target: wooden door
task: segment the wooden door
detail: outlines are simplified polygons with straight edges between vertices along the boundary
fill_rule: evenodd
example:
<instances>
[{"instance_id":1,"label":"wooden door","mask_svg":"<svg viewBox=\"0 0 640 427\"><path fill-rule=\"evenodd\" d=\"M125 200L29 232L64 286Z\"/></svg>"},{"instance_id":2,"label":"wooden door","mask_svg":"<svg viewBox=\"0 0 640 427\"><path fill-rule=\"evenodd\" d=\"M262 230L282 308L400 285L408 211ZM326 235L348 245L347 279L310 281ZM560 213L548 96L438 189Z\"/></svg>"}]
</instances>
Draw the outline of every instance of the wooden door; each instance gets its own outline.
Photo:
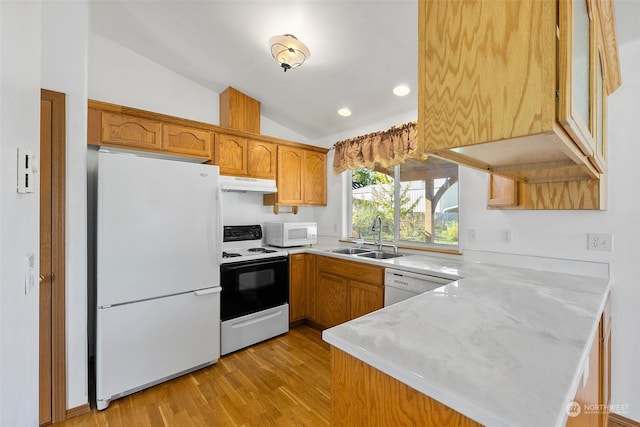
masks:
<instances>
[{"instance_id":1,"label":"wooden door","mask_svg":"<svg viewBox=\"0 0 640 427\"><path fill-rule=\"evenodd\" d=\"M383 291L382 287L355 281L349 281L349 319L354 319L379 309L383 307Z\"/></svg>"},{"instance_id":2,"label":"wooden door","mask_svg":"<svg viewBox=\"0 0 640 427\"><path fill-rule=\"evenodd\" d=\"M247 167L249 176L257 178L270 179L276 179L276 159L277 149L275 144L254 140L249 140L248 145L248 158Z\"/></svg>"},{"instance_id":3,"label":"wooden door","mask_svg":"<svg viewBox=\"0 0 640 427\"><path fill-rule=\"evenodd\" d=\"M40 306L39 322L40 326L39 347L39 424L46 424L64 420L66 408L65 318L65 230L65 94L43 90L41 94L40 191Z\"/></svg>"},{"instance_id":4,"label":"wooden door","mask_svg":"<svg viewBox=\"0 0 640 427\"><path fill-rule=\"evenodd\" d=\"M303 203L303 180L304 150L302 149L285 146L278 146L277 188L278 186L277 199L279 204L290 205L298 205Z\"/></svg>"},{"instance_id":5,"label":"wooden door","mask_svg":"<svg viewBox=\"0 0 640 427\"><path fill-rule=\"evenodd\" d=\"M319 205L326 205L326 154L312 151L305 151L305 155L304 192L304 201L306 204Z\"/></svg>"},{"instance_id":6,"label":"wooden door","mask_svg":"<svg viewBox=\"0 0 640 427\"><path fill-rule=\"evenodd\" d=\"M305 254L292 254L290 257L290 283L289 308L290 312L289 319L291 323L302 319L305 317L305 304L306 270Z\"/></svg>"},{"instance_id":7,"label":"wooden door","mask_svg":"<svg viewBox=\"0 0 640 427\"><path fill-rule=\"evenodd\" d=\"M217 134L215 146L215 164L219 166L221 175L245 176L247 173L247 139L225 134Z\"/></svg>"},{"instance_id":8,"label":"wooden door","mask_svg":"<svg viewBox=\"0 0 640 427\"><path fill-rule=\"evenodd\" d=\"M323 271L319 271L318 279L317 298L318 322L321 326L329 328L345 322L349 320L347 303L348 293L348 284L346 279Z\"/></svg>"}]
</instances>

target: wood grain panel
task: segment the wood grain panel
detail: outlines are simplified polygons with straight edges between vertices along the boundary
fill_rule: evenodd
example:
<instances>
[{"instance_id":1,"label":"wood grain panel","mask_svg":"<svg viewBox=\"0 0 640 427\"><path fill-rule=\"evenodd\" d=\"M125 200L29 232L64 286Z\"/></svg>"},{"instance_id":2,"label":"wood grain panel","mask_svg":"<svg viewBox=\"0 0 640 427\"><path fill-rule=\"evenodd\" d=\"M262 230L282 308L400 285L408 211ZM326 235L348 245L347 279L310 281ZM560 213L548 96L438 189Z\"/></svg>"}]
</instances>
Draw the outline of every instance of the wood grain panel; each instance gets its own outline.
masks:
<instances>
[{"instance_id":1,"label":"wood grain panel","mask_svg":"<svg viewBox=\"0 0 640 427\"><path fill-rule=\"evenodd\" d=\"M215 145L215 164L220 167L220 174L227 175L246 176L247 172L247 147L248 143L246 139L232 135L222 134L217 134Z\"/></svg>"},{"instance_id":2,"label":"wood grain panel","mask_svg":"<svg viewBox=\"0 0 640 427\"><path fill-rule=\"evenodd\" d=\"M305 166L304 175L304 200L305 204L316 205L326 205L327 201L326 187L327 181L326 154L316 152L304 151L304 162Z\"/></svg>"},{"instance_id":3,"label":"wood grain panel","mask_svg":"<svg viewBox=\"0 0 640 427\"><path fill-rule=\"evenodd\" d=\"M621 75L619 61L619 54L617 36L615 23L614 2L611 0L596 0L599 20L603 37L603 44L605 47L605 75L607 94L611 93L621 86Z\"/></svg>"},{"instance_id":4,"label":"wood grain panel","mask_svg":"<svg viewBox=\"0 0 640 427\"><path fill-rule=\"evenodd\" d=\"M277 171L277 185L278 189L277 198L279 204L290 205L298 205L303 203L303 180L304 150L302 149L285 146L278 146Z\"/></svg>"},{"instance_id":5,"label":"wood grain panel","mask_svg":"<svg viewBox=\"0 0 640 427\"><path fill-rule=\"evenodd\" d=\"M521 202L524 209L553 209L557 210L570 209L603 209L601 199L602 185L601 181L591 180L589 181L580 181L558 182L531 184L524 185L521 197Z\"/></svg>"},{"instance_id":6,"label":"wood grain panel","mask_svg":"<svg viewBox=\"0 0 640 427\"><path fill-rule=\"evenodd\" d=\"M277 149L275 144L254 140L248 140L248 162L247 160L248 175L255 178L272 179L276 179Z\"/></svg>"},{"instance_id":7,"label":"wood grain panel","mask_svg":"<svg viewBox=\"0 0 640 427\"><path fill-rule=\"evenodd\" d=\"M384 304L383 288L373 285L351 280L349 283L349 318L352 319L362 316L382 308Z\"/></svg>"},{"instance_id":8,"label":"wood grain panel","mask_svg":"<svg viewBox=\"0 0 640 427\"><path fill-rule=\"evenodd\" d=\"M248 132L256 134L260 134L260 103L256 100L246 95L231 87L229 87L219 95L220 121L221 126Z\"/></svg>"},{"instance_id":9,"label":"wood grain panel","mask_svg":"<svg viewBox=\"0 0 640 427\"><path fill-rule=\"evenodd\" d=\"M501 207L514 207L519 205L518 192L518 183L512 179L504 177L498 175L490 174L489 181L489 192L488 207L492 208Z\"/></svg>"},{"instance_id":10,"label":"wood grain panel","mask_svg":"<svg viewBox=\"0 0 640 427\"><path fill-rule=\"evenodd\" d=\"M371 284L382 288L384 280L384 268L359 262L343 260L331 257L321 256L317 256L317 265L319 271L325 272Z\"/></svg>"},{"instance_id":11,"label":"wood grain panel","mask_svg":"<svg viewBox=\"0 0 640 427\"><path fill-rule=\"evenodd\" d=\"M289 267L290 271L289 280L289 321L294 322L302 319L305 317L306 285L306 254L293 254L289 256Z\"/></svg>"},{"instance_id":12,"label":"wood grain panel","mask_svg":"<svg viewBox=\"0 0 640 427\"><path fill-rule=\"evenodd\" d=\"M434 0L419 2L419 99L418 130L427 152L550 131L555 117L555 29L556 9L555 2L543 1L460 1L450 2Z\"/></svg>"},{"instance_id":13,"label":"wood grain panel","mask_svg":"<svg viewBox=\"0 0 640 427\"><path fill-rule=\"evenodd\" d=\"M398 381L391 377L336 348L331 346L331 425L336 427L401 426L444 427L480 427L478 423Z\"/></svg>"},{"instance_id":14,"label":"wood grain panel","mask_svg":"<svg viewBox=\"0 0 640 427\"><path fill-rule=\"evenodd\" d=\"M307 282L305 313L306 318L316 323L318 318L317 311L317 301L318 297L317 286L317 260L318 256L313 254L306 254L305 266Z\"/></svg>"},{"instance_id":15,"label":"wood grain panel","mask_svg":"<svg viewBox=\"0 0 640 427\"><path fill-rule=\"evenodd\" d=\"M342 277L322 271L318 264L317 287L318 297L317 301L318 323L324 327L328 328L345 322L349 320L348 305L348 287L347 280Z\"/></svg>"},{"instance_id":16,"label":"wood grain panel","mask_svg":"<svg viewBox=\"0 0 640 427\"><path fill-rule=\"evenodd\" d=\"M101 142L121 145L132 148L157 149L161 149L161 130L162 126L160 122L132 116L102 112L102 133Z\"/></svg>"},{"instance_id":17,"label":"wood grain panel","mask_svg":"<svg viewBox=\"0 0 640 427\"><path fill-rule=\"evenodd\" d=\"M213 133L209 131L176 125L170 124L164 124L163 129L162 147L165 151L179 154L183 154L195 156L199 156L205 158L210 158L213 144Z\"/></svg>"}]
</instances>

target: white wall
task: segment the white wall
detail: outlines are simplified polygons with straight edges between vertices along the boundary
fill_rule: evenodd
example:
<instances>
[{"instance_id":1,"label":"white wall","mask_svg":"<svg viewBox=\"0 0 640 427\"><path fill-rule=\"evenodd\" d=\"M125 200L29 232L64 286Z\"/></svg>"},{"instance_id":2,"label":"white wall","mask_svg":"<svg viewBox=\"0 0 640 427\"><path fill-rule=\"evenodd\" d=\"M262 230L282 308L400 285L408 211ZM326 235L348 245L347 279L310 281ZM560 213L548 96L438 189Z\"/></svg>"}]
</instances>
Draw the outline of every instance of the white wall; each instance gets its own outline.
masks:
<instances>
[{"instance_id":1,"label":"white wall","mask_svg":"<svg viewBox=\"0 0 640 427\"><path fill-rule=\"evenodd\" d=\"M66 277L66 306L67 408L75 408L88 402L87 313L86 309L87 293L87 219L86 165L87 79L88 15L88 3L83 0L51 1L42 3L42 60L41 83L43 88L66 94Z\"/></svg>"},{"instance_id":2,"label":"white wall","mask_svg":"<svg viewBox=\"0 0 640 427\"><path fill-rule=\"evenodd\" d=\"M640 335L636 330L640 320L638 305L640 298L640 287L637 283L640 272L638 244L640 240L640 174L637 164L640 152L637 134L638 114L640 103L640 41L620 47L623 86L609 97L608 125L609 131L609 206L607 211L519 211L486 209L488 178L486 173L463 167L459 170L460 190L460 248L466 257L477 257L476 251L482 251L484 259L500 263L505 253L570 260L609 263L613 286L612 301L613 319L612 386L612 404L628 405L628 411L620 414L635 420L640 420L640 394L637 389L640 382ZM321 235L344 236L347 226L341 213L345 202L346 174L334 175L329 164L328 184L329 208L315 211ZM587 251L587 236L589 232L613 233L614 252ZM324 145L348 137L390 127L381 123L376 129L362 129L347 135L341 135L319 142ZM501 231L507 229L512 232L512 244L500 242ZM477 242L468 242L467 228L476 228ZM333 232L334 224L345 224L338 232Z\"/></svg>"},{"instance_id":3,"label":"white wall","mask_svg":"<svg viewBox=\"0 0 640 427\"><path fill-rule=\"evenodd\" d=\"M17 147L23 147L39 154L40 136L39 132L40 98L40 32L41 10L39 2L21 2L1 1L0 6L0 279L0 426L38 426L38 288L37 284L39 256L39 189L36 182L36 193L18 195L16 191L17 161ZM29 294L25 294L23 259L28 254L35 254L36 284Z\"/></svg>"}]
</instances>

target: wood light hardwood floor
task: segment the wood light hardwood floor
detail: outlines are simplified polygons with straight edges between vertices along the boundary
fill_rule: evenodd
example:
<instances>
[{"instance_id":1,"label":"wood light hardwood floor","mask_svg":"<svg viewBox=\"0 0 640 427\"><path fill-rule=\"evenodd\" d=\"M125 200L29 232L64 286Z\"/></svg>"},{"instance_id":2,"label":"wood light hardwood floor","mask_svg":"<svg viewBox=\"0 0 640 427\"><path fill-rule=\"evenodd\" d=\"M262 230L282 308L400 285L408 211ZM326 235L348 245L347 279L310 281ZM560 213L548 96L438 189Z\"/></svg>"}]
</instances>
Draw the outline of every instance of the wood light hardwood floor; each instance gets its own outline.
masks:
<instances>
[{"instance_id":1,"label":"wood light hardwood floor","mask_svg":"<svg viewBox=\"0 0 640 427\"><path fill-rule=\"evenodd\" d=\"M222 357L217 364L114 401L103 411L92 410L91 412L53 425L57 427L115 426L119 427L140 426L319 426L329 426L330 410L330 366L329 347L321 338L321 331L305 325L290 330L287 334Z\"/></svg>"}]
</instances>

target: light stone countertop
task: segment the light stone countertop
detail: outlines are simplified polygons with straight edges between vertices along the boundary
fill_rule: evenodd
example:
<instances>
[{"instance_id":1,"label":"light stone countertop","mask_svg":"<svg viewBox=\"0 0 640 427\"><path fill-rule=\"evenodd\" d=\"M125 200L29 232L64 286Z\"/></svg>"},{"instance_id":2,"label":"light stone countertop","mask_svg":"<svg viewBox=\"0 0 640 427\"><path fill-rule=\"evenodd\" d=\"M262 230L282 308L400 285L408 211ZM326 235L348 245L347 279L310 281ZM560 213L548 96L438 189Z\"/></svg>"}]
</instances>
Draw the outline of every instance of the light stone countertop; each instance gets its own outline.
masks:
<instances>
[{"instance_id":1,"label":"light stone countertop","mask_svg":"<svg viewBox=\"0 0 640 427\"><path fill-rule=\"evenodd\" d=\"M323 340L480 423L489 426L562 426L567 418L566 406L573 399L582 375L610 286L608 279L597 278L502 266L422 255L414 255L384 260L363 259L349 255L327 253L325 247L290 249L290 253L311 253L461 280L323 331Z\"/></svg>"}]
</instances>

